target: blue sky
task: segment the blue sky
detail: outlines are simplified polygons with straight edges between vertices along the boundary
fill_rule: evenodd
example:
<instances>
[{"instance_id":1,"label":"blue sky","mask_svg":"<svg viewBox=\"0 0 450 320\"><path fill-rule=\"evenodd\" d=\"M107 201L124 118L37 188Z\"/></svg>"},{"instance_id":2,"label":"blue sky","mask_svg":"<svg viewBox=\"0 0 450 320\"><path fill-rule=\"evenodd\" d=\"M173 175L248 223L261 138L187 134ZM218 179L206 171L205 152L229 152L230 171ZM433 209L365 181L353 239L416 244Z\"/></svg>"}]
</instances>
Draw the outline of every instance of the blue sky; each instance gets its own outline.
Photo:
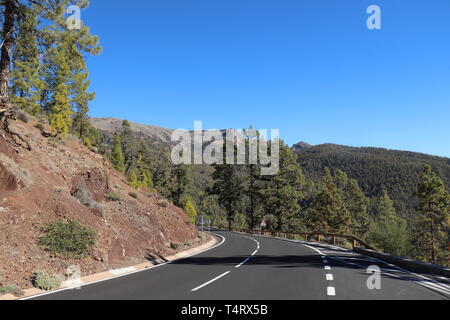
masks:
<instances>
[{"instance_id":1,"label":"blue sky","mask_svg":"<svg viewBox=\"0 0 450 320\"><path fill-rule=\"evenodd\" d=\"M91 89L98 94L91 106L91 116L125 118L132 121L172 128L192 129L194 120L202 120L205 128L245 128L252 124L255 128L279 128L282 136L290 145L302 140L312 144L333 143L356 146L372 146L414 151L450 157L450 0L370 1L358 0L154 0L95 0L88 9L82 12L82 19L101 40L104 51L100 56L87 58L92 84ZM380 5L382 12L382 30L370 30L366 28L367 7L372 4Z\"/></svg>"}]
</instances>

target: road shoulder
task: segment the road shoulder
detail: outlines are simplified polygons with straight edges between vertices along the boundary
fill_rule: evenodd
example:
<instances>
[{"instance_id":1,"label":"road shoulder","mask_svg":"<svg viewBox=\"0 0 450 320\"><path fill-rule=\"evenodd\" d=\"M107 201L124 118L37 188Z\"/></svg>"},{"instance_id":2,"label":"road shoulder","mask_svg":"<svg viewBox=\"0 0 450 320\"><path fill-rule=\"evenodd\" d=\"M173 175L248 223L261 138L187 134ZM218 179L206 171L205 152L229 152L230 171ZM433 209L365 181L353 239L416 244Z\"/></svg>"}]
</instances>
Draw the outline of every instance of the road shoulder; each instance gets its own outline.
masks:
<instances>
[{"instance_id":1,"label":"road shoulder","mask_svg":"<svg viewBox=\"0 0 450 320\"><path fill-rule=\"evenodd\" d=\"M148 261L140 264L118 269L106 271L85 276L75 279L64 281L59 289L47 292L36 288L32 288L23 290L25 294L20 298L10 294L0 296L0 301L11 300L26 299L45 294L50 294L61 291L79 288L79 287L128 275L170 263L182 259L196 255L209 250L221 244L223 240L219 236L212 234L206 234L206 242L198 246L175 254L170 256L164 257L159 261Z\"/></svg>"}]
</instances>

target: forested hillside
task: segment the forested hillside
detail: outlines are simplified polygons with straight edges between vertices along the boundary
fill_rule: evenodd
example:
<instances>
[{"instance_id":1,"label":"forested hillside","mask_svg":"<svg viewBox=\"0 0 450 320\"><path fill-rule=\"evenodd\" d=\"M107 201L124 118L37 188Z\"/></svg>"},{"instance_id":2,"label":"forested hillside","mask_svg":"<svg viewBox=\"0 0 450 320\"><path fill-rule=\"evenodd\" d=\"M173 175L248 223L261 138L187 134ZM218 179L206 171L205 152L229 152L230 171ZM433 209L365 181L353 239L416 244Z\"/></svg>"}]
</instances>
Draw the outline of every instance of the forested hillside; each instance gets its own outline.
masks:
<instances>
[{"instance_id":1,"label":"forested hillside","mask_svg":"<svg viewBox=\"0 0 450 320\"><path fill-rule=\"evenodd\" d=\"M342 170L352 178L356 179L367 197L372 198L381 196L384 190L388 191L400 216L407 218L415 213L418 204L417 199L414 195L417 191L417 187L424 164L429 164L445 183L448 190L450 186L450 159L446 158L417 153L376 148L358 148L332 144L322 144L324 145L313 146L296 151L299 156L299 161L306 176L311 179L317 181L321 179L325 167Z\"/></svg>"},{"instance_id":2,"label":"forested hillside","mask_svg":"<svg viewBox=\"0 0 450 320\"><path fill-rule=\"evenodd\" d=\"M198 214L210 218L215 226L231 228L256 228L263 219L269 229L302 232L308 231L350 233L364 239L376 247L390 253L446 264L446 253L449 197L445 185L449 186L450 170L449 159L409 152L372 148L355 148L330 144L315 146L302 142L291 148L282 142L280 146L280 172L272 176L260 176L260 165L173 165L170 160L171 143L158 137L161 128L136 124L116 119L95 119L91 122L97 130L94 149L109 157L114 167L128 176L130 186L154 189L177 205L183 207L193 221ZM429 242L428 234L430 220L435 224L434 238ZM243 142L247 144L252 131L248 130ZM426 206L432 203L432 208Z\"/></svg>"}]
</instances>

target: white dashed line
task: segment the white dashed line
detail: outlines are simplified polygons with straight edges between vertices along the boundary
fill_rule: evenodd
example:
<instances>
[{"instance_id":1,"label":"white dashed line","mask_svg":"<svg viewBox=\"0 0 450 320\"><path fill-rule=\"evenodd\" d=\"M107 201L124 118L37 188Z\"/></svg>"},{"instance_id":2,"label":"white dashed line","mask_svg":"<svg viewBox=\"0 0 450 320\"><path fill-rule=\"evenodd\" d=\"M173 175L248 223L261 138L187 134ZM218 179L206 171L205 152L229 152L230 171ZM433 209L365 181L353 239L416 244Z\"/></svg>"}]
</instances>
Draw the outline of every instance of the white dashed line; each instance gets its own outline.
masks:
<instances>
[{"instance_id":1,"label":"white dashed line","mask_svg":"<svg viewBox=\"0 0 450 320\"><path fill-rule=\"evenodd\" d=\"M257 245L257 248L252 254L239 264L235 266L235 268L239 268L245 264L247 262L258 252L260 248L260 244L256 239L249 237L241 236L241 237L249 239L255 241ZM206 286L223 277L230 273L232 271L227 271L219 276L195 288L190 291L194 292Z\"/></svg>"},{"instance_id":2,"label":"white dashed line","mask_svg":"<svg viewBox=\"0 0 450 320\"><path fill-rule=\"evenodd\" d=\"M194 292L206 286L223 277L231 272L232 271L228 271L215 278L195 288L190 291Z\"/></svg>"},{"instance_id":3,"label":"white dashed line","mask_svg":"<svg viewBox=\"0 0 450 320\"><path fill-rule=\"evenodd\" d=\"M331 267L326 265L325 267L324 265L324 269L328 271L331 270Z\"/></svg>"},{"instance_id":4,"label":"white dashed line","mask_svg":"<svg viewBox=\"0 0 450 320\"><path fill-rule=\"evenodd\" d=\"M327 295L330 296L336 296L335 288L333 287L327 287Z\"/></svg>"},{"instance_id":5,"label":"white dashed line","mask_svg":"<svg viewBox=\"0 0 450 320\"><path fill-rule=\"evenodd\" d=\"M334 279L333 274L326 274L326 280L329 281L333 281Z\"/></svg>"},{"instance_id":6,"label":"white dashed line","mask_svg":"<svg viewBox=\"0 0 450 320\"><path fill-rule=\"evenodd\" d=\"M246 259L238 265L234 267L237 268L238 268L245 264L249 259L250 261L250 257L249 257Z\"/></svg>"}]
</instances>

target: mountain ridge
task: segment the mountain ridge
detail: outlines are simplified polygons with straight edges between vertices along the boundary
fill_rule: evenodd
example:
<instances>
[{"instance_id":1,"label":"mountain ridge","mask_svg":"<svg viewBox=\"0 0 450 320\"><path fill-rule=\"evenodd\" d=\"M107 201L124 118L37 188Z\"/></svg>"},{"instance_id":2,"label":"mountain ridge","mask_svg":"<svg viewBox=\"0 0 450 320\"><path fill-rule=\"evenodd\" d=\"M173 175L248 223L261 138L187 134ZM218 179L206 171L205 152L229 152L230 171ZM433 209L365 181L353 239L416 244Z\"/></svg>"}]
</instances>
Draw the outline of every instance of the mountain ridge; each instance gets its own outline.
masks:
<instances>
[{"instance_id":1,"label":"mountain ridge","mask_svg":"<svg viewBox=\"0 0 450 320\"><path fill-rule=\"evenodd\" d=\"M406 217L411 216L415 211L417 204L415 194L420 175L425 164L430 164L438 175L442 178L446 185L450 190L450 158L411 151L395 150L377 147L355 147L329 143L314 145L304 142L300 142L291 146L298 155L300 164L307 178L313 181L320 181L325 168L338 169L347 173L349 177L357 180L365 194L372 199L379 197L386 189L393 199L397 210L400 215ZM171 143L169 135L174 130L158 127L131 123L132 128L141 128L135 133L138 137L156 139L170 147ZM119 130L123 120L110 118L99 118L92 120L93 126L100 130L106 128L109 133ZM202 173L203 168L198 174L198 178L211 173L209 169ZM160 131L163 130L166 134L161 137Z\"/></svg>"}]
</instances>

